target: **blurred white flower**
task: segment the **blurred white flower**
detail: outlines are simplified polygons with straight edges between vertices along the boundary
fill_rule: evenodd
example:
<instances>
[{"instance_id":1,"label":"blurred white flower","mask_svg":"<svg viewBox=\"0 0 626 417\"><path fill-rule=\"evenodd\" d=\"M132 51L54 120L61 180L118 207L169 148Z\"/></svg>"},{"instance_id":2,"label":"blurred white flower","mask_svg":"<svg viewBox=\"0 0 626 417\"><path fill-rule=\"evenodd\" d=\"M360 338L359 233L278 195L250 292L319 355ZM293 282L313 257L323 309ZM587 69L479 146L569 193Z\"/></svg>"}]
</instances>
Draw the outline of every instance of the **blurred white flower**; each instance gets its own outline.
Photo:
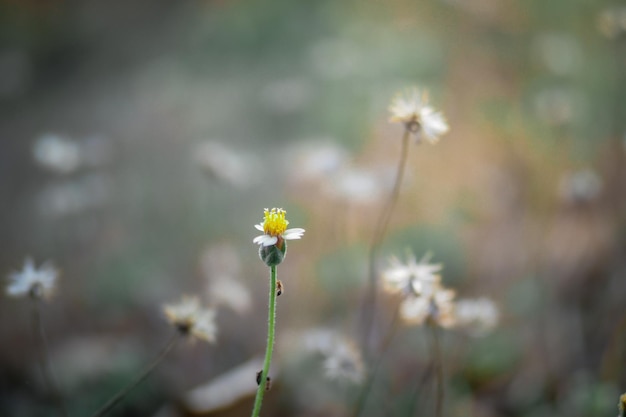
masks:
<instances>
[{"instance_id":1,"label":"blurred white flower","mask_svg":"<svg viewBox=\"0 0 626 417\"><path fill-rule=\"evenodd\" d=\"M80 165L81 160L80 147L77 142L65 137L54 134L45 134L36 141L33 147L33 154L37 163L49 170L63 174L67 174L76 170Z\"/></svg>"},{"instance_id":2,"label":"blurred white flower","mask_svg":"<svg viewBox=\"0 0 626 417\"><path fill-rule=\"evenodd\" d=\"M285 171L287 179L295 183L320 180L328 178L333 174L339 171L346 162L348 158L348 153L346 149L338 145L331 139L323 139L303 141L292 146L287 150L284 159L288 164Z\"/></svg>"},{"instance_id":3,"label":"blurred white flower","mask_svg":"<svg viewBox=\"0 0 626 417\"><path fill-rule=\"evenodd\" d=\"M212 305L219 306L226 306L239 314L243 314L249 311L251 304L251 298L250 291L240 282L231 278L219 278L211 280L208 286L208 295Z\"/></svg>"},{"instance_id":4,"label":"blurred white flower","mask_svg":"<svg viewBox=\"0 0 626 417\"><path fill-rule=\"evenodd\" d=\"M559 186L559 195L564 201L569 203L586 202L591 201L598 197L602 189L603 184L601 179L597 173L590 169L585 169L573 172L566 175L561 179Z\"/></svg>"},{"instance_id":5,"label":"blurred white flower","mask_svg":"<svg viewBox=\"0 0 626 417\"><path fill-rule=\"evenodd\" d=\"M337 340L334 347L327 353L322 365L324 373L327 378L341 382L349 382L355 384L359 384L363 382L365 375L365 369L361 355L361 353L354 344L346 340Z\"/></svg>"},{"instance_id":6,"label":"blurred white flower","mask_svg":"<svg viewBox=\"0 0 626 417\"><path fill-rule=\"evenodd\" d=\"M238 365L222 374L215 377L208 382L191 390L185 394L182 400L187 409L194 414L205 414L213 412L219 412L248 397L253 396L257 389L257 385L254 376L257 371L263 367L263 362L262 358L253 358L246 362ZM272 364L273 372L277 372L277 364Z\"/></svg>"},{"instance_id":7,"label":"blurred white flower","mask_svg":"<svg viewBox=\"0 0 626 417\"><path fill-rule=\"evenodd\" d=\"M291 114L303 111L311 100L314 89L311 82L303 78L298 78L297 77L278 80L268 83L263 89L261 93L261 98L268 108L279 114Z\"/></svg>"},{"instance_id":8,"label":"blurred white flower","mask_svg":"<svg viewBox=\"0 0 626 417\"><path fill-rule=\"evenodd\" d=\"M609 39L614 39L626 32L626 7L622 6L614 6L612 7L608 7L602 10L597 19L597 26L600 32Z\"/></svg>"},{"instance_id":9,"label":"blurred white flower","mask_svg":"<svg viewBox=\"0 0 626 417\"><path fill-rule=\"evenodd\" d=\"M396 122L403 123L408 131L414 134L418 143L420 142L423 135L429 143L433 144L437 142L440 136L448 132L449 127L445 119L441 113L436 111L428 105L428 95L426 91L422 92L417 88L413 88L397 94L393 99L389 107L391 115L390 122Z\"/></svg>"},{"instance_id":10,"label":"blurred white flower","mask_svg":"<svg viewBox=\"0 0 626 417\"><path fill-rule=\"evenodd\" d=\"M35 266L31 258L27 258L21 271L12 273L8 276L11 283L7 286L6 293L12 297L19 297L30 296L36 298L46 298L52 295L55 289L55 282L59 272L49 263L43 264L38 270Z\"/></svg>"},{"instance_id":11,"label":"blurred white flower","mask_svg":"<svg viewBox=\"0 0 626 417\"><path fill-rule=\"evenodd\" d=\"M236 278L240 276L241 270L241 259L236 249L231 245L224 243L218 243L205 248L200 257L200 265L203 275L210 280L218 277L229 278Z\"/></svg>"},{"instance_id":12,"label":"blurred white flower","mask_svg":"<svg viewBox=\"0 0 626 417\"><path fill-rule=\"evenodd\" d=\"M412 295L417 296L423 295L427 296L431 294L435 286L439 285L441 277L437 274L443 269L441 264L429 264L429 254L424 255L418 263L415 257L411 252L407 252L407 262L403 263L393 255L389 260L390 266L382 272L383 283L386 290L393 294L400 293L406 296Z\"/></svg>"},{"instance_id":13,"label":"blurred white flower","mask_svg":"<svg viewBox=\"0 0 626 417\"><path fill-rule=\"evenodd\" d=\"M51 217L61 217L75 215L90 210L96 209L104 205L108 200L112 191L112 182L106 175L93 173L76 179L64 181L62 183L52 184L44 188L38 196L38 208L42 216Z\"/></svg>"},{"instance_id":14,"label":"blurred white flower","mask_svg":"<svg viewBox=\"0 0 626 417\"><path fill-rule=\"evenodd\" d=\"M499 319L499 310L495 303L491 300L484 297L473 299L461 299L456 302L455 313L457 322L456 324L460 327L468 328L473 333L478 335L483 334L491 330L497 326Z\"/></svg>"},{"instance_id":15,"label":"blurred white flower","mask_svg":"<svg viewBox=\"0 0 626 417\"><path fill-rule=\"evenodd\" d=\"M432 323L442 327L453 327L456 323L454 309L454 302L455 292L438 284L431 287L432 291L429 295L413 296L406 297L401 303L399 307L400 318L408 324L421 325L427 323Z\"/></svg>"},{"instance_id":16,"label":"blurred white flower","mask_svg":"<svg viewBox=\"0 0 626 417\"><path fill-rule=\"evenodd\" d=\"M562 126L566 125L576 118L577 115L584 113L587 107L587 102L583 94L575 89L555 86L540 90L533 97L533 105L536 116L545 123L552 126Z\"/></svg>"},{"instance_id":17,"label":"blurred white flower","mask_svg":"<svg viewBox=\"0 0 626 417\"><path fill-rule=\"evenodd\" d=\"M199 339L210 342L214 342L216 338L217 328L214 320L215 316L214 310L202 308L197 297L183 297L181 301L177 304L168 304L163 307L167 320L183 334L190 334Z\"/></svg>"},{"instance_id":18,"label":"blurred white flower","mask_svg":"<svg viewBox=\"0 0 626 417\"><path fill-rule=\"evenodd\" d=\"M534 38L532 44L533 51L540 63L553 73L559 75L568 75L576 72L581 66L583 62L583 55L579 43L575 37L566 33L543 33Z\"/></svg>"},{"instance_id":19,"label":"blurred white flower","mask_svg":"<svg viewBox=\"0 0 626 417\"><path fill-rule=\"evenodd\" d=\"M365 375L365 367L360 350L353 340L333 329L320 327L307 329L302 331L295 331L284 333L281 338L279 347L283 354L290 352L308 355L313 354L321 359L322 374L329 379L357 384L363 382Z\"/></svg>"},{"instance_id":20,"label":"blurred white flower","mask_svg":"<svg viewBox=\"0 0 626 417\"><path fill-rule=\"evenodd\" d=\"M248 311L251 305L251 296L249 290L238 279L241 273L241 261L235 248L227 244L222 243L213 245L204 250L200 259L200 266L203 274L206 279L206 293L211 305L228 307L239 314L242 314Z\"/></svg>"},{"instance_id":21,"label":"blurred white flower","mask_svg":"<svg viewBox=\"0 0 626 417\"><path fill-rule=\"evenodd\" d=\"M251 157L244 155L229 148L219 142L213 141L206 141L197 145L193 150L193 156L197 164L211 177L223 182L228 185L239 188L246 188L253 184L255 179L254 168L254 162Z\"/></svg>"},{"instance_id":22,"label":"blurred white flower","mask_svg":"<svg viewBox=\"0 0 626 417\"><path fill-rule=\"evenodd\" d=\"M378 173L369 170L354 168L345 168L328 180L325 190L330 196L345 201L364 204L371 203L378 201L387 188L386 184Z\"/></svg>"}]
</instances>

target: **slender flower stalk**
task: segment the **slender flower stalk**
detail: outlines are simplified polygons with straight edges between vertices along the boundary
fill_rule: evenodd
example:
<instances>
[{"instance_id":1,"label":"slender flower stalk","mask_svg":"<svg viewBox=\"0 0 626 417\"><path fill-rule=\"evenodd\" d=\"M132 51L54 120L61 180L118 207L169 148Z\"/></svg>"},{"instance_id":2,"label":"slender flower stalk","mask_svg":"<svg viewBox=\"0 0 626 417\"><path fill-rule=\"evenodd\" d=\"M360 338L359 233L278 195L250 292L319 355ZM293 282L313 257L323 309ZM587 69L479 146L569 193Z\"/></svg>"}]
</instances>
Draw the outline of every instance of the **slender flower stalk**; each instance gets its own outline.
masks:
<instances>
[{"instance_id":1,"label":"slender flower stalk","mask_svg":"<svg viewBox=\"0 0 626 417\"><path fill-rule=\"evenodd\" d=\"M370 338L377 306L376 301L378 286L376 262L379 248L385 236L390 219L398 199L399 193L405 170L408 153L410 130L406 128L402 140L402 147L393 187L390 197L386 204L380 212L368 253L368 287L366 297L362 309L363 347L367 357L369 352Z\"/></svg>"},{"instance_id":2,"label":"slender flower stalk","mask_svg":"<svg viewBox=\"0 0 626 417\"><path fill-rule=\"evenodd\" d=\"M217 330L214 320L215 312L211 309L206 309L201 307L199 300L195 297L185 297L177 304L168 304L163 307L164 313L168 322L173 326L176 331L164 346L158 355L127 385L123 388L91 416L94 417L101 417L105 415L124 399L127 395L150 375L172 350L181 338L191 338L192 341L196 339L214 342L216 337Z\"/></svg>"},{"instance_id":3,"label":"slender flower stalk","mask_svg":"<svg viewBox=\"0 0 626 417\"><path fill-rule=\"evenodd\" d=\"M361 390L354 409L353 416L355 417L359 417L364 407L370 391L375 381L378 370L384 359L398 327L399 311L397 307L387 331L374 364L368 374L367 379Z\"/></svg>"},{"instance_id":4,"label":"slender flower stalk","mask_svg":"<svg viewBox=\"0 0 626 417\"><path fill-rule=\"evenodd\" d=\"M180 339L183 333L179 332L175 332L155 359L125 387L121 390L108 401L102 407L92 414L92 417L101 417L107 414L111 410L120 402L136 387L148 377L171 351Z\"/></svg>"},{"instance_id":5,"label":"slender flower stalk","mask_svg":"<svg viewBox=\"0 0 626 417\"><path fill-rule=\"evenodd\" d=\"M437 324L433 323L430 325L432 332L432 344L433 364L435 372L435 417L442 417L444 393L444 380L442 356L439 331Z\"/></svg>"},{"instance_id":6,"label":"slender flower stalk","mask_svg":"<svg viewBox=\"0 0 626 417\"><path fill-rule=\"evenodd\" d=\"M389 121L403 124L405 128L402 140L402 146L393 188L387 203L383 208L378 218L368 253L368 286L362 309L362 325L363 345L367 356L369 349L371 336L376 309L377 280L376 261L379 248L385 237L391 217L398 199L400 188L404 175L408 153L409 140L412 135L418 145L423 141L433 144L437 142L440 136L446 133L450 129L443 115L428 105L428 92L413 88L396 95L388 108L391 114Z\"/></svg>"},{"instance_id":7,"label":"slender flower stalk","mask_svg":"<svg viewBox=\"0 0 626 417\"><path fill-rule=\"evenodd\" d=\"M265 390L269 389L270 384L269 373L275 339L276 309L276 298L278 294L277 267L285 258L287 249L286 240L296 240L301 238L305 231L301 228L287 229L289 222L286 218L286 211L280 208L264 209L264 221L254 227L265 234L253 238L253 243L259 244L259 257L270 269L270 279L268 315L268 332L266 350L263 368L257 376L258 387L251 417L259 417ZM280 286L282 294L282 282Z\"/></svg>"},{"instance_id":8,"label":"slender flower stalk","mask_svg":"<svg viewBox=\"0 0 626 417\"><path fill-rule=\"evenodd\" d=\"M33 332L37 338L40 346L39 352L40 358L40 367L44 381L50 392L58 409L59 414L65 417L69 416L63 397L58 388L52 369L49 358L49 352L46 334L41 316L40 297L36 295L40 291L33 289L31 292L31 298L33 306L32 313L32 318Z\"/></svg>"},{"instance_id":9,"label":"slender flower stalk","mask_svg":"<svg viewBox=\"0 0 626 417\"><path fill-rule=\"evenodd\" d=\"M276 286L277 278L276 265L270 267L270 284L269 297L268 320L268 329L267 344L263 368L258 380L259 384L257 391L252 414L253 417L258 417L260 412L263 399L269 372L275 339L276 307Z\"/></svg>"}]
</instances>

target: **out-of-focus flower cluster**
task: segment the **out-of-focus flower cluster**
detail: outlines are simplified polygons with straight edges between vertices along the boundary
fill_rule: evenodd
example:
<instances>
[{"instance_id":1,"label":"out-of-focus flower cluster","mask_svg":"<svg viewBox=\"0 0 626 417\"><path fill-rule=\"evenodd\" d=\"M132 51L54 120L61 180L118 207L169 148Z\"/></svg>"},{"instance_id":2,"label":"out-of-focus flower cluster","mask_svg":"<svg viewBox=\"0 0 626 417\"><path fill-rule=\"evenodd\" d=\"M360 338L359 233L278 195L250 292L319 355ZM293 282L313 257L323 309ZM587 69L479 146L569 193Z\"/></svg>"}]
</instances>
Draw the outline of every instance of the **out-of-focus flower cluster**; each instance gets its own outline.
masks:
<instances>
[{"instance_id":1,"label":"out-of-focus flower cluster","mask_svg":"<svg viewBox=\"0 0 626 417\"><path fill-rule=\"evenodd\" d=\"M455 327L461 327L466 328L475 333L482 333L488 331L497 325L499 317L498 310L494 303L486 298L481 298L474 300L470 299L455 301L456 293L442 284L440 272L443 267L439 264L430 264L428 255L424 257L418 262L412 253L408 253L406 263L402 263L397 257L390 258L390 265L382 274L384 289L391 294L400 294L402 298L399 307L399 316L405 323L415 325L430 324L446 328Z\"/></svg>"}]
</instances>

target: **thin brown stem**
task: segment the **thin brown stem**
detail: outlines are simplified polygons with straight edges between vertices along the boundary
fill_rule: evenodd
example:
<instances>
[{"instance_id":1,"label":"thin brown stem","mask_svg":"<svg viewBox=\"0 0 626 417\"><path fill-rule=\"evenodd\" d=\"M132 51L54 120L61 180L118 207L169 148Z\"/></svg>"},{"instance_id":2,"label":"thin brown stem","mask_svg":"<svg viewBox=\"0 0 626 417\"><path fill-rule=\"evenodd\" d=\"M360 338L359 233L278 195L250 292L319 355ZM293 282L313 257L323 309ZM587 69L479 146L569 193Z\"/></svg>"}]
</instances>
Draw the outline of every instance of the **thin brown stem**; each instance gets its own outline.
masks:
<instances>
[{"instance_id":1,"label":"thin brown stem","mask_svg":"<svg viewBox=\"0 0 626 417\"><path fill-rule=\"evenodd\" d=\"M444 396L444 381L442 357L439 330L438 326L435 324L431 324L432 334L433 365L435 372L435 417L441 417L442 413Z\"/></svg>"},{"instance_id":2,"label":"thin brown stem","mask_svg":"<svg viewBox=\"0 0 626 417\"><path fill-rule=\"evenodd\" d=\"M363 346L367 355L369 351L372 328L377 306L376 304L377 284L376 260L379 248L383 241L386 234L389 223L399 196L400 189L407 161L410 131L406 128L402 140L402 146L393 188L389 198L379 215L369 249L368 254L368 287L362 309L362 328Z\"/></svg>"},{"instance_id":3,"label":"thin brown stem","mask_svg":"<svg viewBox=\"0 0 626 417\"><path fill-rule=\"evenodd\" d=\"M49 359L50 357L46 334L41 316L41 307L40 305L41 299L34 290L31 294L31 299L33 304L32 313L32 320L33 332L39 343L39 360L42 376L47 387L54 401L60 415L66 417L69 415L63 398L57 385Z\"/></svg>"},{"instance_id":4,"label":"thin brown stem","mask_svg":"<svg viewBox=\"0 0 626 417\"><path fill-rule=\"evenodd\" d=\"M139 374L125 387L115 395L96 412L92 414L92 417L102 417L118 404L122 400L137 386L147 378L152 372L162 361L173 348L180 339L182 332L177 331L170 339L155 359L145 367L143 371Z\"/></svg>"}]
</instances>

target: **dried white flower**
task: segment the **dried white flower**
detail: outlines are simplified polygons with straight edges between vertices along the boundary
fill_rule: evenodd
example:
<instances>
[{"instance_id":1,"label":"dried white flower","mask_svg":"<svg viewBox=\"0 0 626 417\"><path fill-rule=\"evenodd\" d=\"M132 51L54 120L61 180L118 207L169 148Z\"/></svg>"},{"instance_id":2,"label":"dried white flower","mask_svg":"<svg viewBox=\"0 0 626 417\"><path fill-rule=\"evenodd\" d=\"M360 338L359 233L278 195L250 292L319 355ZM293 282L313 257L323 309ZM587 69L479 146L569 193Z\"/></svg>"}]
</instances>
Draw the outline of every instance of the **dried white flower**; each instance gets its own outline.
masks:
<instances>
[{"instance_id":1,"label":"dried white flower","mask_svg":"<svg viewBox=\"0 0 626 417\"><path fill-rule=\"evenodd\" d=\"M474 299L464 299L456 301L455 313L458 326L469 328L474 334L483 334L491 330L498 324L499 318L499 312L498 308L493 301L484 297Z\"/></svg>"},{"instance_id":2,"label":"dried white flower","mask_svg":"<svg viewBox=\"0 0 626 417\"><path fill-rule=\"evenodd\" d=\"M171 305L169 304L164 306L164 312L168 321L178 329L182 334L190 334L199 339L210 342L214 342L216 338L217 328L214 320L215 314L214 310L202 308L197 297L183 297L181 301L177 304Z\"/></svg>"},{"instance_id":3,"label":"dried white flower","mask_svg":"<svg viewBox=\"0 0 626 417\"><path fill-rule=\"evenodd\" d=\"M323 369L326 377L333 380L350 382L356 384L362 383L365 375L365 370L360 351L356 347L353 343L338 340L333 349L328 353L323 362Z\"/></svg>"},{"instance_id":4,"label":"dried white flower","mask_svg":"<svg viewBox=\"0 0 626 417\"><path fill-rule=\"evenodd\" d=\"M22 271L10 273L9 278L11 282L7 287L6 291L7 295L14 297L23 297L29 295L35 298L46 298L52 295L55 289L55 283L58 273L54 267L48 263L43 264L38 270L31 259L27 258L24 264Z\"/></svg>"},{"instance_id":5,"label":"dried white flower","mask_svg":"<svg viewBox=\"0 0 626 417\"><path fill-rule=\"evenodd\" d=\"M418 143L421 141L422 135L432 144L436 143L441 135L445 134L450 129L443 115L428 105L428 94L426 91L422 92L417 88L413 88L397 94L393 99L389 107L391 115L390 122L399 122L404 124L407 130L414 134Z\"/></svg>"},{"instance_id":6,"label":"dried white flower","mask_svg":"<svg viewBox=\"0 0 626 417\"><path fill-rule=\"evenodd\" d=\"M411 295L415 296L428 295L433 292L433 286L438 285L441 277L437 274L442 270L442 264L432 264L428 263L430 254L426 254L418 263L415 257L411 252L407 252L407 263L402 263L397 257L391 257L389 261L390 265L382 274L384 288L391 293L400 293L406 296Z\"/></svg>"},{"instance_id":7,"label":"dried white flower","mask_svg":"<svg viewBox=\"0 0 626 417\"><path fill-rule=\"evenodd\" d=\"M401 303L399 308L400 318L409 324L421 325L427 322L433 323L442 327L451 327L455 325L456 321L454 311L454 301L455 293L453 290L447 289L438 284L432 286L432 291L429 295L414 296L410 296L404 299Z\"/></svg>"}]
</instances>

